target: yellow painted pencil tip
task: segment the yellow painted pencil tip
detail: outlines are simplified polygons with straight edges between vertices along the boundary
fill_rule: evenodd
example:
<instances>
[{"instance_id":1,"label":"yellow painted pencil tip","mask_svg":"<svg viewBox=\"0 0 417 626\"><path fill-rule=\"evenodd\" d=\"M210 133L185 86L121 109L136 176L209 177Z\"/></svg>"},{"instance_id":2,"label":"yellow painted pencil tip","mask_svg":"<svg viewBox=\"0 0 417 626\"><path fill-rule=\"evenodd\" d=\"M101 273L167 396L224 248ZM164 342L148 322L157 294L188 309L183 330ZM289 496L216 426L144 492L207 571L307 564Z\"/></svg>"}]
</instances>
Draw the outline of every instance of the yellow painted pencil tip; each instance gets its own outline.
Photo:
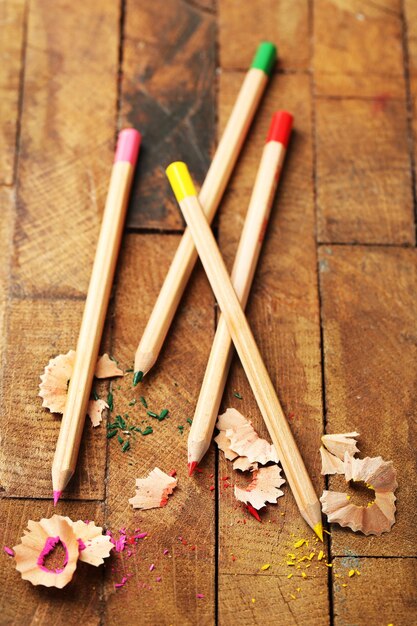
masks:
<instances>
[{"instance_id":1,"label":"yellow painted pencil tip","mask_svg":"<svg viewBox=\"0 0 417 626\"><path fill-rule=\"evenodd\" d=\"M183 162L173 162L166 168L166 174L170 183L176 198L179 204L184 198L191 196L196 196L197 194L192 180L187 165Z\"/></svg>"},{"instance_id":2,"label":"yellow painted pencil tip","mask_svg":"<svg viewBox=\"0 0 417 626\"><path fill-rule=\"evenodd\" d=\"M313 529L315 533L322 542L323 542L323 527L321 522L320 522L316 524Z\"/></svg>"}]
</instances>

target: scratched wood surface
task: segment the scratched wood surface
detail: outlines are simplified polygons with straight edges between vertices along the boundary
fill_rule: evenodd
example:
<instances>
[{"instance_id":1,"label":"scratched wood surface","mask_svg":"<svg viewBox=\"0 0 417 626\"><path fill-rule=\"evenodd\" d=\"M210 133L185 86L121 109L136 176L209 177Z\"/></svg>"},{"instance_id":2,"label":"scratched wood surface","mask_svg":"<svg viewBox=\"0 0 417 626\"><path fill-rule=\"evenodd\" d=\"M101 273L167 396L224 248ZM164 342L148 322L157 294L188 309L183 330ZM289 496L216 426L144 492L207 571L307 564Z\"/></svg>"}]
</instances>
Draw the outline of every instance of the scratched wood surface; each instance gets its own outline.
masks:
<instances>
[{"instance_id":1,"label":"scratched wood surface","mask_svg":"<svg viewBox=\"0 0 417 626\"><path fill-rule=\"evenodd\" d=\"M320 434L358 429L361 453L392 459L398 471L397 522L390 534L367 538L333 526L323 548L324 560L316 560L320 548L301 520L289 491L257 521L234 500L231 484L243 482L212 446L195 478L186 477L186 439L219 313L201 267L197 266L157 365L138 388L131 387L131 372L110 384L115 407L107 419L121 413L130 424L153 427L152 435L136 437L125 454L116 439L106 440L105 420L97 430L86 423L78 470L56 512L78 519L94 519L115 534L141 529L149 535L134 549L113 555L104 568L81 566L65 591L36 588L22 581L6 553L0 559L0 624L157 624L190 625L275 624L408 626L416 623L415 474L417 268L415 234L417 135L417 6L414 0L277 0L243 3L233 0L73 3L38 0L2 0L0 51L0 297L1 357L0 520L1 545L15 546L29 520L51 516L50 467L60 419L44 410L38 397L39 375L50 358L75 346L108 183L117 130L129 124L143 131L143 142L103 344L127 371L132 367L134 351L179 240L184 224L165 180L164 168L172 159L185 159L200 185L258 40L271 39L279 45L279 62L215 222L219 245L231 268L271 113L285 107L295 114L295 127L248 307L249 320L317 490L344 488L339 479L320 477ZM156 467L177 473L179 487L163 510L134 512L127 500L134 495L135 480ZM250 416L263 436L267 434L238 359L234 360L222 407L233 406ZM310 565L287 566L289 552L316 553ZM144 395L150 410L170 409L169 417L160 423L147 415L139 396ZM105 398L110 386L103 381L96 389ZM293 545L301 537L310 542L297 550ZM124 575L128 580L124 588L114 588Z\"/></svg>"}]
</instances>

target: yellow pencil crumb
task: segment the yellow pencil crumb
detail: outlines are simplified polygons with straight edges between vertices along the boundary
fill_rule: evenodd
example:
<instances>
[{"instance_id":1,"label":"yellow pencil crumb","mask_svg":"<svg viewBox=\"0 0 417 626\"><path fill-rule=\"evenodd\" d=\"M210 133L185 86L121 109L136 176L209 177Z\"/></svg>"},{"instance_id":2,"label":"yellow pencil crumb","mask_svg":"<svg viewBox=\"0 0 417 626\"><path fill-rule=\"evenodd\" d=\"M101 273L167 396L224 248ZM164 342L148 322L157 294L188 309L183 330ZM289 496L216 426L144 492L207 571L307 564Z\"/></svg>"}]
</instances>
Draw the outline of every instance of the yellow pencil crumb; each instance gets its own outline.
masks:
<instances>
[{"instance_id":1,"label":"yellow pencil crumb","mask_svg":"<svg viewBox=\"0 0 417 626\"><path fill-rule=\"evenodd\" d=\"M305 565L306 569L310 567L311 567L311 563L309 563Z\"/></svg>"},{"instance_id":2,"label":"yellow pencil crumb","mask_svg":"<svg viewBox=\"0 0 417 626\"><path fill-rule=\"evenodd\" d=\"M253 598L251 599L252 603L255 603L257 601L255 600L257 599Z\"/></svg>"},{"instance_id":3,"label":"yellow pencil crumb","mask_svg":"<svg viewBox=\"0 0 417 626\"><path fill-rule=\"evenodd\" d=\"M315 556L315 552L311 552L307 558L307 559L311 561L314 557Z\"/></svg>"},{"instance_id":4,"label":"yellow pencil crumb","mask_svg":"<svg viewBox=\"0 0 417 626\"><path fill-rule=\"evenodd\" d=\"M293 573L291 573L286 577L289 579L293 577Z\"/></svg>"},{"instance_id":5,"label":"yellow pencil crumb","mask_svg":"<svg viewBox=\"0 0 417 626\"><path fill-rule=\"evenodd\" d=\"M263 571L268 570L271 566L271 564L267 563L263 565L262 565L260 569Z\"/></svg>"},{"instance_id":6,"label":"yellow pencil crumb","mask_svg":"<svg viewBox=\"0 0 417 626\"><path fill-rule=\"evenodd\" d=\"M326 562L325 564L326 566L331 568L332 566L333 568L333 564L332 563L328 563Z\"/></svg>"},{"instance_id":7,"label":"yellow pencil crumb","mask_svg":"<svg viewBox=\"0 0 417 626\"><path fill-rule=\"evenodd\" d=\"M355 575L355 570L353 569L351 569L348 574L349 577L351 577Z\"/></svg>"},{"instance_id":8,"label":"yellow pencil crumb","mask_svg":"<svg viewBox=\"0 0 417 626\"><path fill-rule=\"evenodd\" d=\"M324 556L324 553L321 549L318 555L317 560L320 561L322 560Z\"/></svg>"},{"instance_id":9,"label":"yellow pencil crumb","mask_svg":"<svg viewBox=\"0 0 417 626\"><path fill-rule=\"evenodd\" d=\"M301 539L297 541L293 544L293 547L297 549L301 547L305 544L308 546L308 541L305 539Z\"/></svg>"},{"instance_id":10,"label":"yellow pencil crumb","mask_svg":"<svg viewBox=\"0 0 417 626\"><path fill-rule=\"evenodd\" d=\"M307 578L307 574L304 572L301 573L301 574L303 578Z\"/></svg>"},{"instance_id":11,"label":"yellow pencil crumb","mask_svg":"<svg viewBox=\"0 0 417 626\"><path fill-rule=\"evenodd\" d=\"M297 597L293 594L290 594L290 597L295 600L296 598Z\"/></svg>"},{"instance_id":12,"label":"yellow pencil crumb","mask_svg":"<svg viewBox=\"0 0 417 626\"><path fill-rule=\"evenodd\" d=\"M295 591L300 592L301 590L301 588L299 587L295 589L297 590Z\"/></svg>"},{"instance_id":13,"label":"yellow pencil crumb","mask_svg":"<svg viewBox=\"0 0 417 626\"><path fill-rule=\"evenodd\" d=\"M355 571L358 576L360 576L360 572L356 569Z\"/></svg>"},{"instance_id":14,"label":"yellow pencil crumb","mask_svg":"<svg viewBox=\"0 0 417 626\"><path fill-rule=\"evenodd\" d=\"M342 586L343 587L347 587L347 583L343 583Z\"/></svg>"},{"instance_id":15,"label":"yellow pencil crumb","mask_svg":"<svg viewBox=\"0 0 417 626\"><path fill-rule=\"evenodd\" d=\"M287 565L290 566L294 566L295 564L295 563L291 561L287 561Z\"/></svg>"}]
</instances>

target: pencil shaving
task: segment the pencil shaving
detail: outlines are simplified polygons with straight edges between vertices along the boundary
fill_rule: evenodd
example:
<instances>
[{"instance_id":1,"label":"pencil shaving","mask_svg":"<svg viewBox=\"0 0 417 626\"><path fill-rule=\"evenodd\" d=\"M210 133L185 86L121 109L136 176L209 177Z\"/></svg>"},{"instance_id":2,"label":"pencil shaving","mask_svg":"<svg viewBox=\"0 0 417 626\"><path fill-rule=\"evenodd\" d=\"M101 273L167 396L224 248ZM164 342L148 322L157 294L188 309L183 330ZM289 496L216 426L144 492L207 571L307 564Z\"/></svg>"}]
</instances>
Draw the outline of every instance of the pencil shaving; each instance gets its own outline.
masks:
<instances>
[{"instance_id":1,"label":"pencil shaving","mask_svg":"<svg viewBox=\"0 0 417 626\"><path fill-rule=\"evenodd\" d=\"M367 535L379 535L390 530L395 521L395 497L393 493L397 486L396 474L391 461L387 462L380 457L360 459L356 459L346 452L344 458L344 472L346 481L363 482L375 492L375 499L366 506L356 505L350 502L350 497L345 493L329 491L324 491L320 499L323 511L327 516L329 522L337 523L343 527L349 527L355 532L359 531Z\"/></svg>"},{"instance_id":2,"label":"pencil shaving","mask_svg":"<svg viewBox=\"0 0 417 626\"><path fill-rule=\"evenodd\" d=\"M239 455L230 448L230 441L226 434L225 430L220 430L219 434L213 439L217 444L219 449L224 452L225 458L233 462Z\"/></svg>"},{"instance_id":3,"label":"pencil shaving","mask_svg":"<svg viewBox=\"0 0 417 626\"><path fill-rule=\"evenodd\" d=\"M71 349L68 353L59 355L49 361L41 377L39 396L43 398L42 406L55 413L62 413L64 412L68 389L68 385L72 375L75 359L75 351ZM109 357L106 353L98 359L95 374L97 378L109 378L123 375L123 373ZM98 426L102 420L102 413L104 409L109 407L104 400L89 400L87 411L94 427Z\"/></svg>"},{"instance_id":4,"label":"pencil shaving","mask_svg":"<svg viewBox=\"0 0 417 626\"><path fill-rule=\"evenodd\" d=\"M359 437L359 432L348 432L350 433L330 434L323 435L321 439L323 444L328 451L343 461L345 452L348 452L352 457L359 451L355 437Z\"/></svg>"},{"instance_id":5,"label":"pencil shaving","mask_svg":"<svg viewBox=\"0 0 417 626\"><path fill-rule=\"evenodd\" d=\"M91 521L87 523L80 520L76 522L71 522L73 526L73 530L77 538L79 545L79 560L91 565L98 566L104 562L104 558L109 557L111 551L114 547L110 537L102 534L104 530Z\"/></svg>"},{"instance_id":6,"label":"pencil shaving","mask_svg":"<svg viewBox=\"0 0 417 626\"><path fill-rule=\"evenodd\" d=\"M73 521L68 517L54 515L48 519L42 519L38 522L29 520L20 544L14 547L16 568L21 574L23 579L28 581L35 585L62 588L70 582L76 568L78 559L95 566L102 564L109 555L114 546L109 536L102 534L102 528L96 526L94 522ZM65 556L61 565L53 569L49 569L45 564L45 560L54 550L58 546L62 547Z\"/></svg>"},{"instance_id":7,"label":"pencil shaving","mask_svg":"<svg viewBox=\"0 0 417 626\"><path fill-rule=\"evenodd\" d=\"M115 377L119 377L124 375L123 371L119 368L117 366L116 362L111 359L107 353L104 353L98 360L96 365L95 374L94 374L96 378L102 379Z\"/></svg>"},{"instance_id":8,"label":"pencil shaving","mask_svg":"<svg viewBox=\"0 0 417 626\"><path fill-rule=\"evenodd\" d=\"M344 465L343 461L336 456L332 454L322 446L320 448L320 452L322 464L321 473L322 475L337 474L344 474Z\"/></svg>"},{"instance_id":9,"label":"pencil shaving","mask_svg":"<svg viewBox=\"0 0 417 626\"><path fill-rule=\"evenodd\" d=\"M258 463L264 465L269 462L279 463L278 457L274 446L263 439L258 435L249 421L235 409L229 408L225 413L219 416L216 426L221 431L225 431L226 436L230 441L229 447L237 456L246 457L250 463Z\"/></svg>"},{"instance_id":10,"label":"pencil shaving","mask_svg":"<svg viewBox=\"0 0 417 626\"><path fill-rule=\"evenodd\" d=\"M21 543L13 548L15 555L16 569L20 572L23 579L28 581L35 585L62 588L69 583L76 568L79 552L79 546L71 524L63 517L55 515L48 519L41 519L38 523L30 520L25 534L21 539ZM46 558L60 542L65 552L65 558L61 568L53 570L47 569L44 564Z\"/></svg>"},{"instance_id":11,"label":"pencil shaving","mask_svg":"<svg viewBox=\"0 0 417 626\"><path fill-rule=\"evenodd\" d=\"M276 464L269 467L261 468L253 472L253 480L245 489L235 486L234 490L235 496L238 500L251 505L258 510L264 507L266 503L276 503L279 497L285 495L279 488L286 481L282 478L280 469Z\"/></svg>"},{"instance_id":12,"label":"pencil shaving","mask_svg":"<svg viewBox=\"0 0 417 626\"><path fill-rule=\"evenodd\" d=\"M241 472L248 471L253 471L258 469L258 463L254 462L250 462L248 458L246 457L238 457L233 463L233 469L243 471Z\"/></svg>"},{"instance_id":13,"label":"pencil shaving","mask_svg":"<svg viewBox=\"0 0 417 626\"><path fill-rule=\"evenodd\" d=\"M145 479L136 479L136 492L135 496L129 499L129 503L135 508L144 509L160 508L166 505L168 501L168 496L172 494L178 483L177 479L165 473L156 466Z\"/></svg>"}]
</instances>

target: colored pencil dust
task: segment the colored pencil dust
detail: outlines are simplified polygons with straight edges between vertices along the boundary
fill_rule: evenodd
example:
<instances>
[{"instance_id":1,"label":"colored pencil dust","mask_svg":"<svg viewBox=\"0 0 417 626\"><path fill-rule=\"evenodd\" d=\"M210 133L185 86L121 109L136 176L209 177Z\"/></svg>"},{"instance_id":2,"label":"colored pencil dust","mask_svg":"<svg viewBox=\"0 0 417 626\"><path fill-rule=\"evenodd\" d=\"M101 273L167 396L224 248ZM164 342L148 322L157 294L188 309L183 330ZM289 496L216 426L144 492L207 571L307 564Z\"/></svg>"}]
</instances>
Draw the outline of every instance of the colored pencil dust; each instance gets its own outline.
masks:
<instances>
[{"instance_id":1,"label":"colored pencil dust","mask_svg":"<svg viewBox=\"0 0 417 626\"><path fill-rule=\"evenodd\" d=\"M323 535L320 505L307 471L271 381L232 283L212 232L197 197L194 186L186 165L180 162L171 164L167 169L167 174L183 215L194 241L202 263L229 330L231 336L273 443L302 516L322 541Z\"/></svg>"},{"instance_id":2,"label":"colored pencil dust","mask_svg":"<svg viewBox=\"0 0 417 626\"><path fill-rule=\"evenodd\" d=\"M109 299L123 230L124 222L131 185L139 150L141 137L138 131L131 129L124 129L119 135L106 203L79 335L76 350L75 360L64 411L52 468L52 479L55 504L74 473L98 354Z\"/></svg>"},{"instance_id":3,"label":"colored pencil dust","mask_svg":"<svg viewBox=\"0 0 417 626\"><path fill-rule=\"evenodd\" d=\"M272 118L246 217L231 276L233 286L243 308L245 308L259 257L270 212L284 159L293 121L292 115L285 111L277 111ZM223 315L221 314L217 328L188 439L188 466L190 476L210 446L212 437L233 353L232 341Z\"/></svg>"},{"instance_id":4,"label":"colored pencil dust","mask_svg":"<svg viewBox=\"0 0 417 626\"><path fill-rule=\"evenodd\" d=\"M266 86L276 60L276 48L272 43L264 42L259 46L251 67L246 75L233 109L199 194L199 199L209 222L213 219ZM138 383L151 368L156 361L197 258L197 254L191 235L186 228L143 334L136 352L134 368L134 385Z\"/></svg>"}]
</instances>

